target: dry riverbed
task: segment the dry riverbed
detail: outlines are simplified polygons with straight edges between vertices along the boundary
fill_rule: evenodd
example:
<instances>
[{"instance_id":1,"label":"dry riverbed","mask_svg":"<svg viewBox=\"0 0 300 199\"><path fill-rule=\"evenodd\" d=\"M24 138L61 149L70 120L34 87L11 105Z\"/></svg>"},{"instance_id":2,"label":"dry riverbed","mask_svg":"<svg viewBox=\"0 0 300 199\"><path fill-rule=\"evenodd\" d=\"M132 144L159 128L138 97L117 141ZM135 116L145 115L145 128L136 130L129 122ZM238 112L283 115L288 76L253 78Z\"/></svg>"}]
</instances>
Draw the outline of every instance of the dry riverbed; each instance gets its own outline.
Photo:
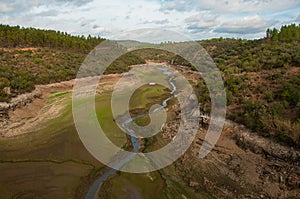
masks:
<instances>
[{"instance_id":1,"label":"dry riverbed","mask_svg":"<svg viewBox=\"0 0 300 199\"><path fill-rule=\"evenodd\" d=\"M214 197L224 198L300 198L300 168L299 151L289 147L281 145L271 140L261 137L238 124L228 121L216 146L210 154L204 159L198 158L199 149L203 142L206 131L204 127L199 129L197 136L189 150L177 161L173 165L155 173L156 178L164 180L165 186L176 186L171 181L180 182L183 188L177 189L178 193L182 189L188 191L178 194L185 198L201 197L197 193L210 192ZM0 183L5 184L18 181L18 189L23 190L22 184L32 191L23 193L35 197L35 191L43 190L43 186L32 188L35 181L30 175L34 170L43 169L40 175L34 175L33 177L46 184L48 180L54 180L48 175L49 170L60 177L63 182L63 173L66 168L70 170L68 182L75 183L64 193L58 186L52 185L53 193L49 198L54 196L61 197L82 197L85 190L80 189L80 183L85 180L98 163L85 150L74 132L74 127L67 126L58 130L55 140L52 135L44 138L41 130L35 141L35 132L43 128L51 121L61 116L70 101L74 80L64 82L46 85L38 85L33 92L19 96L8 104L0 103L0 133L2 142L0 153L2 161L0 168L5 172L0 175L4 177ZM146 192L139 187L140 182L134 180L139 179L145 180L143 175L135 179L130 175L119 174L107 182L125 182L129 185L124 187L120 192L128 193L132 191L137 198L146 198ZM158 141L152 145L152 150L163 146L161 140L165 143L169 141L175 136L178 126L179 108L175 105L171 108L175 119L168 122L163 129ZM121 75L105 75L98 86L97 93L102 93L111 90ZM193 82L200 77L198 73L189 71L179 67L177 69ZM113 196L113 191L120 189L112 184L104 184L105 191L99 195ZM32 148L27 149L23 139L18 143L18 136L33 132L32 136L27 136ZM14 141L7 145L5 140L14 137L19 146L13 146ZM72 161L77 158L83 160L84 164L79 161ZM47 146L40 144L40 137ZM53 157L60 160L57 162L53 161ZM14 176L16 171L21 177ZM23 151L16 156L16 151ZM46 160L41 159L47 154ZM16 167L10 166L18 163ZM77 175L80 170L84 172ZM66 131L63 135L60 131ZM24 156L30 160L24 160ZM9 196L8 190L5 196ZM77 151L73 152L74 146ZM42 162L37 165L38 160ZM128 84L133 84L134 80ZM55 193L55 189L60 190ZM174 192L174 188L169 192Z\"/></svg>"}]
</instances>

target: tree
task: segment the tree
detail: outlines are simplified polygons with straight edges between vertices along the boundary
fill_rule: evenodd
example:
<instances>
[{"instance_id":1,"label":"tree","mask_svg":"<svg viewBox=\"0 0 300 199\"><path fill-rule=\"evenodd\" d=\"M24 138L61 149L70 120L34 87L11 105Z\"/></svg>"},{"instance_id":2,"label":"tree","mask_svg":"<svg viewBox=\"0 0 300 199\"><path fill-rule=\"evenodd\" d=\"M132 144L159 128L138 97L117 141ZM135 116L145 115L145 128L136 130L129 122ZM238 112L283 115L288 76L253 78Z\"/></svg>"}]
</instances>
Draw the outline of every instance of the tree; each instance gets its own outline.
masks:
<instances>
[{"instance_id":1,"label":"tree","mask_svg":"<svg viewBox=\"0 0 300 199\"><path fill-rule=\"evenodd\" d=\"M278 41L278 31L275 27L272 32L272 41Z\"/></svg>"},{"instance_id":2,"label":"tree","mask_svg":"<svg viewBox=\"0 0 300 199\"><path fill-rule=\"evenodd\" d=\"M105 39L98 37L93 37L89 35L87 38L84 36L73 36L63 32L50 30L43 30L32 28L21 28L18 26L12 26L4 25L0 24L0 46L5 47L48 47L58 49L64 49L82 52L87 53L93 48Z\"/></svg>"}]
</instances>

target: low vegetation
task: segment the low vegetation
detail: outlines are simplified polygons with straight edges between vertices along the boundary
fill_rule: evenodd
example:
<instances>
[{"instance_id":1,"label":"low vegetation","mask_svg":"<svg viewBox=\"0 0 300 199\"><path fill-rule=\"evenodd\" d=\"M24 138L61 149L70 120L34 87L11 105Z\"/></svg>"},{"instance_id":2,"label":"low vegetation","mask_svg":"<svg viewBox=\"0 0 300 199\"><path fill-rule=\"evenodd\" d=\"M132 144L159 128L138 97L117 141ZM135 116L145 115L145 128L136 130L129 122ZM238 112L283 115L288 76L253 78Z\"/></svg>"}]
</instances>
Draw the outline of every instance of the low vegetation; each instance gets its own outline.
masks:
<instances>
[{"instance_id":1,"label":"low vegetation","mask_svg":"<svg viewBox=\"0 0 300 199\"><path fill-rule=\"evenodd\" d=\"M71 50L75 52L81 52L88 53L93 48L105 39L98 37L93 37L89 35L88 37L83 36L74 36L69 34L65 32L56 31L52 30L43 30L32 28L23 28L19 26L15 26L3 25L0 24L0 46L5 48L28 47L46 47L56 49Z\"/></svg>"},{"instance_id":2,"label":"low vegetation","mask_svg":"<svg viewBox=\"0 0 300 199\"><path fill-rule=\"evenodd\" d=\"M32 91L36 84L45 84L74 79L80 66L87 54L97 45L101 43L104 39L96 37L73 36L63 32L48 30L42 30L31 28L22 28L18 26L14 26L0 25L0 102L8 102L11 98L23 93ZM128 66L132 65L145 63L144 59L131 53L127 53L114 61L106 70L104 74L113 73L120 73L128 71Z\"/></svg>"},{"instance_id":3,"label":"low vegetation","mask_svg":"<svg viewBox=\"0 0 300 199\"><path fill-rule=\"evenodd\" d=\"M227 112L228 118L242 124L264 136L271 137L279 141L292 146L300 147L300 60L300 26L293 24L282 26L279 30L275 29L266 31L266 38L255 40L230 39L218 38L199 42L206 50L212 58L222 73L226 89L228 110ZM160 50L145 49L135 52L143 58L158 61L165 61L175 65L182 65L191 67L191 64L182 58L171 53ZM201 104L202 111L210 113L210 99L208 90L204 81L201 78L195 88L198 94L198 99Z\"/></svg>"},{"instance_id":4,"label":"low vegetation","mask_svg":"<svg viewBox=\"0 0 300 199\"><path fill-rule=\"evenodd\" d=\"M300 133L299 129L300 121L300 34L300 27L294 24L283 26L279 29L266 30L266 38L255 40L227 39L222 38L207 40L199 42L211 56L222 73L226 87L228 107L228 118L240 123L264 136L268 136L290 145L300 147ZM0 101L8 101L13 97L22 93L31 91L35 84L44 84L66 80L74 78L76 73L88 50L104 40L100 38L71 36L65 33L5 26L3 24L0 28L0 43L2 47L0 51ZM183 65L192 67L187 61L171 53L159 50L145 49L132 52L120 57L104 73L121 73L127 71L129 65L145 63L146 60L166 61L175 65ZM210 101L204 80L200 80L196 88L203 111L210 113ZM21 37L15 37L9 33L14 33ZM77 49L78 45L87 47ZM67 45L68 40L71 44Z\"/></svg>"},{"instance_id":5,"label":"low vegetation","mask_svg":"<svg viewBox=\"0 0 300 199\"><path fill-rule=\"evenodd\" d=\"M228 117L236 122L241 123L264 136L272 137L281 142L294 146L300 147L300 53L300 27L293 25L288 26L284 26L278 31L279 38L274 40L267 29L267 35L265 39L251 41L247 40L221 39L223 38L200 42L207 50L223 74L227 91ZM198 84L201 94L198 96L200 101L209 103L208 93L202 81ZM293 32L291 34L285 32Z\"/></svg>"}]
</instances>

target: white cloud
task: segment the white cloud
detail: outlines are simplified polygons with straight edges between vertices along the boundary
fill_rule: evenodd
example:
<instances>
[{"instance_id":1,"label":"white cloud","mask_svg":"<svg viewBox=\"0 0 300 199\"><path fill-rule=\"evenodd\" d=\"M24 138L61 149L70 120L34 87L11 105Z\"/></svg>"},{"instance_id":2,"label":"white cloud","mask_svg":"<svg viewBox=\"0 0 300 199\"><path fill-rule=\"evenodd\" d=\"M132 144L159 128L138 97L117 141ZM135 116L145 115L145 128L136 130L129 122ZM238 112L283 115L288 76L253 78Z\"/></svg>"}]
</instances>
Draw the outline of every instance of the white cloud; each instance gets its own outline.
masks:
<instances>
[{"instance_id":1,"label":"white cloud","mask_svg":"<svg viewBox=\"0 0 300 199\"><path fill-rule=\"evenodd\" d=\"M241 34L258 33L264 31L273 24L273 22L264 20L263 18L257 15L253 15L255 16L247 16L242 18L242 19L235 21L228 21L223 23L218 27L215 30L215 32L222 33L232 33Z\"/></svg>"},{"instance_id":2,"label":"white cloud","mask_svg":"<svg viewBox=\"0 0 300 199\"><path fill-rule=\"evenodd\" d=\"M147 20L142 23L144 24L168 24L169 22L169 20L168 19L165 19L161 20Z\"/></svg>"},{"instance_id":3,"label":"white cloud","mask_svg":"<svg viewBox=\"0 0 300 199\"><path fill-rule=\"evenodd\" d=\"M13 11L14 9L12 5L7 3L8 4L1 3L0 6L0 13L5 13Z\"/></svg>"},{"instance_id":4,"label":"white cloud","mask_svg":"<svg viewBox=\"0 0 300 199\"><path fill-rule=\"evenodd\" d=\"M213 15L204 13L200 13L187 18L186 17L185 21L187 24L187 28L193 32L197 32L208 31L210 30L217 25L217 21L218 15Z\"/></svg>"},{"instance_id":5,"label":"white cloud","mask_svg":"<svg viewBox=\"0 0 300 199\"><path fill-rule=\"evenodd\" d=\"M287 1L277 0L174 0L172 1L165 1L162 5L160 9L163 10L170 10L185 11L185 12L193 10L203 11L208 10L212 11L216 13L220 13L225 14L223 13L242 12L256 12L270 10L280 10L285 9L292 8L296 6L300 6L300 0L291 0Z\"/></svg>"},{"instance_id":6,"label":"white cloud","mask_svg":"<svg viewBox=\"0 0 300 199\"><path fill-rule=\"evenodd\" d=\"M182 34L178 33L177 32L163 29L151 28L145 28L143 29L135 29L121 32L112 36L112 39L121 40L136 40L141 42L145 42L158 43L165 41L186 41L191 39Z\"/></svg>"},{"instance_id":7,"label":"white cloud","mask_svg":"<svg viewBox=\"0 0 300 199\"><path fill-rule=\"evenodd\" d=\"M300 22L300 14L299 14L296 20L299 24Z\"/></svg>"},{"instance_id":8,"label":"white cloud","mask_svg":"<svg viewBox=\"0 0 300 199\"><path fill-rule=\"evenodd\" d=\"M168 29L179 32L196 39L215 37L240 37L249 38L261 36L269 26L278 26L288 21L295 21L300 11L300 0L294 0L285 1L273 0L200 0L116 0L112 1L102 0L33 0L29 1L19 0L1 0L0 9L0 23L48 29L54 29L68 32L72 34L89 34L98 35L111 38L111 35L133 29L144 28ZM276 18L276 23L271 19Z\"/></svg>"}]
</instances>

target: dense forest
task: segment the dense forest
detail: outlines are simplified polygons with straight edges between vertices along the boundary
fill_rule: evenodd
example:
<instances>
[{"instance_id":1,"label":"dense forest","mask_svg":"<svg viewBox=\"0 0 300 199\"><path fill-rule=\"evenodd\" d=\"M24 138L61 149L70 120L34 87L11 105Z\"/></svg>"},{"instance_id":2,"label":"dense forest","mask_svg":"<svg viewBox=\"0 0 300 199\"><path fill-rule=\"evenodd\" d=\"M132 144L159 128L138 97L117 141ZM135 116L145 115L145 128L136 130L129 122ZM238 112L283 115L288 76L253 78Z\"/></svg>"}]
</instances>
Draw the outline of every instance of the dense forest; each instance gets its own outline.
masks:
<instances>
[{"instance_id":1,"label":"dense forest","mask_svg":"<svg viewBox=\"0 0 300 199\"><path fill-rule=\"evenodd\" d=\"M223 74L227 91L228 117L236 122L241 123L264 136L272 137L281 142L294 146L300 147L300 46L300 25L291 24L282 26L280 30L274 29L270 35L270 28L266 32L266 38L252 41L244 40L221 39L201 42L202 46L206 48ZM201 91L205 91L202 84L200 84ZM206 97L200 99L208 101Z\"/></svg>"},{"instance_id":2,"label":"dense forest","mask_svg":"<svg viewBox=\"0 0 300 199\"><path fill-rule=\"evenodd\" d=\"M300 39L300 26L295 24L290 24L292 25L285 25L280 28L280 30L278 30L275 28L271 30L272 29L267 29L266 34L266 38L276 42L277 41L289 42L294 41L299 41Z\"/></svg>"},{"instance_id":3,"label":"dense forest","mask_svg":"<svg viewBox=\"0 0 300 199\"><path fill-rule=\"evenodd\" d=\"M217 48L213 49L208 43L206 47L223 74L227 93L228 117L236 122L241 123L253 130L267 136L271 135L282 142L300 146L300 50L300 42L296 41L286 42L273 42L268 40L250 41L235 41L231 40L219 41L214 44ZM209 100L208 94L204 88L203 84L199 84L200 91L206 93L207 98L202 96L201 100L205 103Z\"/></svg>"},{"instance_id":4,"label":"dense forest","mask_svg":"<svg viewBox=\"0 0 300 199\"><path fill-rule=\"evenodd\" d=\"M255 40L229 39L219 38L198 42L205 48L221 71L225 82L228 109L227 113L227 117L232 120L242 124L264 136L272 137L280 142L293 146L300 147L300 46L300 27L294 24L282 26L280 30L272 29L278 33L278 39L274 40L269 28L266 32L266 38ZM163 61L167 61L176 65L183 65L192 67L190 63L178 56L159 50L146 49L135 52L144 59L151 59ZM196 87L201 105L202 111L210 113L210 97L205 82L201 79Z\"/></svg>"},{"instance_id":5,"label":"dense forest","mask_svg":"<svg viewBox=\"0 0 300 199\"><path fill-rule=\"evenodd\" d=\"M228 107L227 115L229 119L241 123L264 136L272 137L280 142L300 148L300 25L291 24L283 26L278 30L274 28L266 30L266 37L258 40L226 39L222 38L200 41L199 42L208 52L222 72L226 87ZM66 80L74 78L79 67L88 51L104 39L92 37L73 36L60 32L48 30L40 30L29 28L12 27L0 25L0 67L0 101L8 101L16 95L33 90L35 84L44 84ZM190 63L180 57L168 52L151 49L143 49L120 57L107 69L106 73L120 73L128 70L128 65L143 63L147 60L154 60L165 61L174 64L192 67ZM195 88L199 94L199 100L202 110L208 113L210 112L210 98L204 81L200 80Z\"/></svg>"},{"instance_id":6,"label":"dense forest","mask_svg":"<svg viewBox=\"0 0 300 199\"><path fill-rule=\"evenodd\" d=\"M0 46L8 48L9 47L47 47L55 49L64 49L87 53L104 39L99 37L93 37L89 35L88 37L83 36L73 36L65 32L56 31L52 30L43 30L32 28L22 28L19 26L15 26L1 25L0 23Z\"/></svg>"},{"instance_id":7,"label":"dense forest","mask_svg":"<svg viewBox=\"0 0 300 199\"><path fill-rule=\"evenodd\" d=\"M0 25L0 102L4 101L8 102L11 98L23 93L32 91L35 87L34 84L45 84L69 80L75 78L78 70L86 55L97 45L101 43L105 39L98 37L73 36L63 32L48 30L41 30L33 28L21 28L17 26ZM131 53L128 53L114 61L107 69L104 73L121 73L128 70L128 66L135 64L141 64L146 62L143 59Z\"/></svg>"}]
</instances>

